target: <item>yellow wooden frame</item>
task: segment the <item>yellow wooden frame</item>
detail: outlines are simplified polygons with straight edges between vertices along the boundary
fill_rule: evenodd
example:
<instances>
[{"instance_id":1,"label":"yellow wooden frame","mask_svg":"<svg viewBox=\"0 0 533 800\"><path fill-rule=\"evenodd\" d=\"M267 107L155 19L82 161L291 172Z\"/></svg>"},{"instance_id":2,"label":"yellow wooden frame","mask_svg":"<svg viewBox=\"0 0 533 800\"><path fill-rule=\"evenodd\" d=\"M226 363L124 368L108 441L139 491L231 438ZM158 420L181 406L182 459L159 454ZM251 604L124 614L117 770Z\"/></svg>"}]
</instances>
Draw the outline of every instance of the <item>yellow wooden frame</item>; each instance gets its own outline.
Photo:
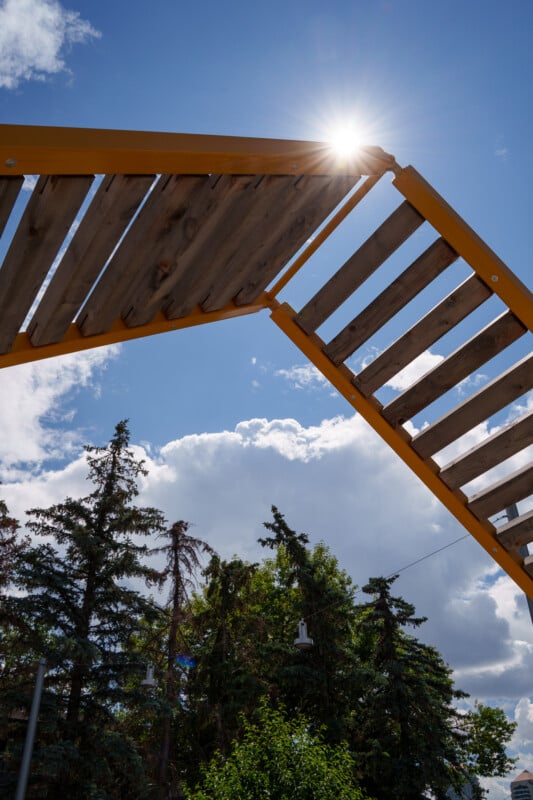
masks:
<instances>
[{"instance_id":1,"label":"yellow wooden frame","mask_svg":"<svg viewBox=\"0 0 533 800\"><path fill-rule=\"evenodd\" d=\"M160 311L150 324L129 328L118 318L106 334L83 337L76 324L72 324L60 343L39 347L33 346L25 332L18 334L11 352L0 356L0 368L252 313L268 308L275 323L343 396L367 421L523 591L533 600L533 579L521 565L518 553L508 551L499 543L494 526L488 521L482 522L467 508L467 498L461 491L449 489L438 476L439 468L434 460L421 458L410 445L410 436L404 428L391 426L380 412L381 407L375 399L366 397L354 386L352 373L343 365L336 366L323 351L324 343L316 334L307 335L295 322L296 312L287 304L278 302L278 294L339 224L387 171L394 173L393 185L443 237L529 329L533 331L533 295L429 184L411 167L401 168L391 155L376 147L364 147L348 161L337 159L326 143L180 134L6 125L0 125L0 176L39 174L219 174L363 175L367 176L305 250L279 278L271 290L263 293L254 303L241 306L230 303L220 311L205 313L198 307L185 318L170 321Z\"/></svg>"}]
</instances>

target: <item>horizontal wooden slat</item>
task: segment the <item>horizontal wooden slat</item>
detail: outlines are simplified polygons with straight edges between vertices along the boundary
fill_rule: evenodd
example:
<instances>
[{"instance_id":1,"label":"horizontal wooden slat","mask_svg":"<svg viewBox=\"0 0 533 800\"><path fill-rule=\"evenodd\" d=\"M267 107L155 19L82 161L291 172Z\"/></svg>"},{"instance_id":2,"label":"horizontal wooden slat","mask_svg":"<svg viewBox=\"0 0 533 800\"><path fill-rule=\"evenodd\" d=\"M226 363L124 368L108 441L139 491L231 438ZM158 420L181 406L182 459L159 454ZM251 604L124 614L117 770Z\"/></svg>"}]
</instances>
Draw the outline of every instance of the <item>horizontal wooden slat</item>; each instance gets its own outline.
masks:
<instances>
[{"instance_id":1,"label":"horizontal wooden slat","mask_svg":"<svg viewBox=\"0 0 533 800\"><path fill-rule=\"evenodd\" d=\"M508 310L446 358L436 367L403 392L383 409L383 414L392 425L402 424L438 398L527 332L527 328Z\"/></svg>"},{"instance_id":2,"label":"horizontal wooden slat","mask_svg":"<svg viewBox=\"0 0 533 800\"><path fill-rule=\"evenodd\" d=\"M472 448L461 457L448 464L441 470L440 475L447 485L453 489L462 486L531 444L533 440L533 410L486 439L478 445Z\"/></svg>"},{"instance_id":3,"label":"horizontal wooden slat","mask_svg":"<svg viewBox=\"0 0 533 800\"><path fill-rule=\"evenodd\" d=\"M6 224L20 191L24 181L23 176L15 176L11 177L0 177L0 236L3 232Z\"/></svg>"},{"instance_id":4,"label":"horizontal wooden slat","mask_svg":"<svg viewBox=\"0 0 533 800\"><path fill-rule=\"evenodd\" d=\"M62 244L93 181L93 176L41 176L29 200L0 271L0 352L8 352Z\"/></svg>"},{"instance_id":5,"label":"horizontal wooden slat","mask_svg":"<svg viewBox=\"0 0 533 800\"><path fill-rule=\"evenodd\" d=\"M473 513L480 519L488 518L508 507L528 497L533 491L533 465L528 465L473 496L469 499L468 506Z\"/></svg>"},{"instance_id":6,"label":"horizontal wooden slat","mask_svg":"<svg viewBox=\"0 0 533 800\"><path fill-rule=\"evenodd\" d=\"M345 360L359 347L445 269L456 260L458 256L443 239L438 239L372 302L341 331L327 346L325 352L337 365Z\"/></svg>"},{"instance_id":7,"label":"horizontal wooden slat","mask_svg":"<svg viewBox=\"0 0 533 800\"><path fill-rule=\"evenodd\" d=\"M126 305L141 274L148 272L152 281L156 281L155 270L161 275L172 269L164 258L169 239L182 239L189 229L183 230L181 222L187 211L191 195L201 190L211 179L206 176L175 176L161 175L146 201L99 280L89 299L80 312L78 323L84 335L94 335L107 331ZM194 234L194 227L190 225L190 234Z\"/></svg>"},{"instance_id":8,"label":"horizontal wooden slat","mask_svg":"<svg viewBox=\"0 0 533 800\"><path fill-rule=\"evenodd\" d=\"M411 443L416 452L423 458L427 458L437 452L522 395L533 387L533 354L530 354L521 360L441 418L423 430L413 438Z\"/></svg>"},{"instance_id":9,"label":"horizontal wooden slat","mask_svg":"<svg viewBox=\"0 0 533 800\"><path fill-rule=\"evenodd\" d=\"M381 354L356 376L355 382L364 394L371 394L400 371L486 300L492 293L488 287L473 274L455 290Z\"/></svg>"},{"instance_id":10,"label":"horizontal wooden slat","mask_svg":"<svg viewBox=\"0 0 533 800\"><path fill-rule=\"evenodd\" d=\"M28 327L28 332L33 345L43 345L60 341L81 307L103 267L113 251L151 185L155 176L110 176L104 177L53 277Z\"/></svg>"},{"instance_id":11,"label":"horizontal wooden slat","mask_svg":"<svg viewBox=\"0 0 533 800\"><path fill-rule=\"evenodd\" d=\"M517 549L533 541L533 510L514 519L502 526L497 531L497 538L506 549Z\"/></svg>"},{"instance_id":12,"label":"horizontal wooden slat","mask_svg":"<svg viewBox=\"0 0 533 800\"><path fill-rule=\"evenodd\" d=\"M292 192L288 192L277 208L269 207L263 231L250 228L242 243L243 251L239 251L238 262L241 266L234 278L229 277L234 268L228 265L228 277L220 276L218 283L214 285L206 302L201 305L206 310L215 310L233 298L238 305L251 302L261 293L354 186L357 181L353 178L322 178L314 176L308 176L296 183Z\"/></svg>"},{"instance_id":13,"label":"horizontal wooden slat","mask_svg":"<svg viewBox=\"0 0 533 800\"><path fill-rule=\"evenodd\" d=\"M308 333L314 332L383 262L409 238L415 230L423 224L424 218L408 203L404 201L363 244L324 286L304 307L296 317L297 324Z\"/></svg>"}]
</instances>

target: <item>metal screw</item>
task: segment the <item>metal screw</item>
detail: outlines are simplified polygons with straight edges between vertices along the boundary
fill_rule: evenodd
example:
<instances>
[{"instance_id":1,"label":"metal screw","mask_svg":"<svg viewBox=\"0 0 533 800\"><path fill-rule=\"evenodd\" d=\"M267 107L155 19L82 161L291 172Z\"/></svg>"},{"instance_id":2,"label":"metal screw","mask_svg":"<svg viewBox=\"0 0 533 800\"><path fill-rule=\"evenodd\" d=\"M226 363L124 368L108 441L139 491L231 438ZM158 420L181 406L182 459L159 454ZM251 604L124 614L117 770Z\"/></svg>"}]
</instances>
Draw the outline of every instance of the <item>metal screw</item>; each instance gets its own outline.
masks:
<instances>
[{"instance_id":1,"label":"metal screw","mask_svg":"<svg viewBox=\"0 0 533 800\"><path fill-rule=\"evenodd\" d=\"M17 159L15 158L7 158L5 164L8 167L12 167L16 166L17 162Z\"/></svg>"},{"instance_id":2,"label":"metal screw","mask_svg":"<svg viewBox=\"0 0 533 800\"><path fill-rule=\"evenodd\" d=\"M491 281L494 282L498 282L499 278L497 275L492 275L491 277Z\"/></svg>"}]
</instances>

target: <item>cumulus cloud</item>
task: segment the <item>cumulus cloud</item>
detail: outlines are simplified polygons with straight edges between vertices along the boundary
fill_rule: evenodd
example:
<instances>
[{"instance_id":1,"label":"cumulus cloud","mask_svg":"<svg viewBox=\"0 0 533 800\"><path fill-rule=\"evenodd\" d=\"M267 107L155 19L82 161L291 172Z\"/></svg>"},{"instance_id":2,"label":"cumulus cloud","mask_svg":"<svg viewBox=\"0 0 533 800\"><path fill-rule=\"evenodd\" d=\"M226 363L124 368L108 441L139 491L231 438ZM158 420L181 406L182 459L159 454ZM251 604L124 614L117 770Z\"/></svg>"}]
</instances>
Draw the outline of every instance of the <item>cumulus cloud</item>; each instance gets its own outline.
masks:
<instances>
[{"instance_id":1,"label":"cumulus cloud","mask_svg":"<svg viewBox=\"0 0 533 800\"><path fill-rule=\"evenodd\" d=\"M74 415L73 409L66 401L73 391L92 385L94 391L98 391L97 374L118 352L118 345L38 362L34 362L0 371L0 395L5 398L0 419L0 479L7 481L17 476L21 468L27 470L29 464L36 465L51 457L66 457L79 440L77 433L66 433L63 428L67 425L71 428Z\"/></svg>"},{"instance_id":2,"label":"cumulus cloud","mask_svg":"<svg viewBox=\"0 0 533 800\"><path fill-rule=\"evenodd\" d=\"M408 599L427 620L418 633L421 639L436 646L455 671L457 686L484 702L503 704L512 718L517 708L522 727L513 746L516 753L524 752L528 740L533 649L529 616L522 594L485 553L461 527L358 415L323 420L319 425L305 426L293 419L243 419L233 429L184 436L168 442L160 449L137 446L137 453L144 458L150 473L142 481L139 503L161 507L170 523L180 518L193 522L195 535L207 540L225 559L235 554L255 562L266 555L256 541L265 532L261 524L271 518L270 505L276 504L294 530L307 532L313 545L324 540L359 587L371 576L400 573L394 592ZM45 506L69 496L87 494L85 460L79 455L66 468L4 484L1 491L14 515L21 517L26 506ZM421 561L423 557L460 538L455 545Z\"/></svg>"},{"instance_id":3,"label":"cumulus cloud","mask_svg":"<svg viewBox=\"0 0 533 800\"><path fill-rule=\"evenodd\" d=\"M282 378L289 382L291 388L298 389L309 389L326 388L330 387L330 383L320 371L310 363L300 365L294 365L287 369L279 369L274 371L274 376Z\"/></svg>"},{"instance_id":4,"label":"cumulus cloud","mask_svg":"<svg viewBox=\"0 0 533 800\"><path fill-rule=\"evenodd\" d=\"M82 19L79 13L64 8L58 0L4 0L0 5L0 88L15 89L24 81L35 80L43 80L48 76L67 70L64 54L70 45L84 43L101 35L88 21Z\"/></svg>"}]
</instances>

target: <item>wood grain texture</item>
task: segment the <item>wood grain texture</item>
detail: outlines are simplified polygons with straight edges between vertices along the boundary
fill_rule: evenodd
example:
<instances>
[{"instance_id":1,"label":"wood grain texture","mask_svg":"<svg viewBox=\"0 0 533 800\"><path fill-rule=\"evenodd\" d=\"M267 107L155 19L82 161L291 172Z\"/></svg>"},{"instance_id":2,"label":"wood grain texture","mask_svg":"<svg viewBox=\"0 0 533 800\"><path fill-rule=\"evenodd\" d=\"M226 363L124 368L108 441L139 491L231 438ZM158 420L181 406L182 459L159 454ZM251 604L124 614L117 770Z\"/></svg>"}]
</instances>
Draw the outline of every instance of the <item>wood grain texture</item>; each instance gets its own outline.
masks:
<instances>
[{"instance_id":1,"label":"wood grain texture","mask_svg":"<svg viewBox=\"0 0 533 800\"><path fill-rule=\"evenodd\" d=\"M533 354L529 354L521 360L445 415L423 430L412 439L411 445L422 458L428 458L509 404L533 388Z\"/></svg>"},{"instance_id":2,"label":"wood grain texture","mask_svg":"<svg viewBox=\"0 0 533 800\"><path fill-rule=\"evenodd\" d=\"M452 489L462 486L531 444L533 440L533 410L527 414L508 425L442 468L440 476L445 483Z\"/></svg>"},{"instance_id":3,"label":"wood grain texture","mask_svg":"<svg viewBox=\"0 0 533 800\"><path fill-rule=\"evenodd\" d=\"M370 395L400 371L486 300L492 293L488 287L473 274L435 307L356 376L356 384L364 394Z\"/></svg>"},{"instance_id":4,"label":"wood grain texture","mask_svg":"<svg viewBox=\"0 0 533 800\"><path fill-rule=\"evenodd\" d=\"M268 206L262 216L257 215L257 222L247 219L247 226L235 259L228 263L219 270L217 279L202 307L205 311L218 310L233 298L238 306L254 301L343 199L356 183L356 179L350 178L307 176L295 182L277 203Z\"/></svg>"},{"instance_id":5,"label":"wood grain texture","mask_svg":"<svg viewBox=\"0 0 533 800\"><path fill-rule=\"evenodd\" d=\"M32 193L0 270L0 318L2 322L0 333L0 353L8 351L31 307L93 181L93 176L41 176Z\"/></svg>"},{"instance_id":6,"label":"wood grain texture","mask_svg":"<svg viewBox=\"0 0 533 800\"><path fill-rule=\"evenodd\" d=\"M44 345L60 341L86 299L106 262L112 253L154 180L154 176L109 175L104 177L60 263L28 327L28 332L33 345Z\"/></svg>"},{"instance_id":7,"label":"wood grain texture","mask_svg":"<svg viewBox=\"0 0 533 800\"><path fill-rule=\"evenodd\" d=\"M203 272L206 264L210 261L223 233L221 221L228 213L228 209L239 203L241 197L257 179L253 176L221 176L213 175L208 178L189 195L187 205L181 217L158 242L158 247L147 262L146 267L139 275L133 290L122 309L122 316L128 327L148 323L158 311L169 306L178 286L188 282L194 287L194 281L204 280ZM194 301L189 310L195 307Z\"/></svg>"},{"instance_id":8,"label":"wood grain texture","mask_svg":"<svg viewBox=\"0 0 533 800\"><path fill-rule=\"evenodd\" d=\"M186 316L196 305L205 303L217 281L227 276L230 280L234 277L226 267L232 264L238 269L238 260L241 243L248 233L263 216L270 205L282 202L286 194L298 179L291 176L249 176L245 179L225 175L221 180L228 184L231 190L216 215L208 220L195 247L188 251L183 262L182 274L169 295L166 303L163 307L166 315L171 319Z\"/></svg>"},{"instance_id":9,"label":"wood grain texture","mask_svg":"<svg viewBox=\"0 0 533 800\"><path fill-rule=\"evenodd\" d=\"M309 334L315 331L369 276L423 224L424 218L405 200L363 244L354 254L304 307L296 317L296 321L303 330Z\"/></svg>"},{"instance_id":10,"label":"wood grain texture","mask_svg":"<svg viewBox=\"0 0 533 800\"><path fill-rule=\"evenodd\" d=\"M0 237L3 232L17 198L24 182L23 176L13 176L11 177L0 177Z\"/></svg>"},{"instance_id":11,"label":"wood grain texture","mask_svg":"<svg viewBox=\"0 0 533 800\"><path fill-rule=\"evenodd\" d=\"M468 508L481 520L488 518L508 507L514 503L518 503L531 495L533 487L533 465L528 465L469 498Z\"/></svg>"},{"instance_id":12,"label":"wood grain texture","mask_svg":"<svg viewBox=\"0 0 533 800\"><path fill-rule=\"evenodd\" d=\"M530 511L518 517L497 529L497 537L501 544L507 549L517 549L533 541L533 510Z\"/></svg>"},{"instance_id":13,"label":"wood grain texture","mask_svg":"<svg viewBox=\"0 0 533 800\"><path fill-rule=\"evenodd\" d=\"M393 425L402 424L438 398L527 332L525 326L510 311L506 311L499 317L446 358L436 367L403 392L383 409L383 415Z\"/></svg>"},{"instance_id":14,"label":"wood grain texture","mask_svg":"<svg viewBox=\"0 0 533 800\"><path fill-rule=\"evenodd\" d=\"M95 287L90 297L81 310L78 319L78 324L84 335L100 334L108 330L114 321L129 304L129 300L143 273L148 271L152 278L154 266L163 275L167 267L162 256L170 238L180 240L184 234L182 221L187 212L191 196L202 189L206 182L210 180L208 176L175 176L161 175Z\"/></svg>"},{"instance_id":15,"label":"wood grain texture","mask_svg":"<svg viewBox=\"0 0 533 800\"><path fill-rule=\"evenodd\" d=\"M440 237L374 300L332 340L328 344L325 351L334 363L339 364L350 356L382 326L458 258L457 253Z\"/></svg>"}]
</instances>

